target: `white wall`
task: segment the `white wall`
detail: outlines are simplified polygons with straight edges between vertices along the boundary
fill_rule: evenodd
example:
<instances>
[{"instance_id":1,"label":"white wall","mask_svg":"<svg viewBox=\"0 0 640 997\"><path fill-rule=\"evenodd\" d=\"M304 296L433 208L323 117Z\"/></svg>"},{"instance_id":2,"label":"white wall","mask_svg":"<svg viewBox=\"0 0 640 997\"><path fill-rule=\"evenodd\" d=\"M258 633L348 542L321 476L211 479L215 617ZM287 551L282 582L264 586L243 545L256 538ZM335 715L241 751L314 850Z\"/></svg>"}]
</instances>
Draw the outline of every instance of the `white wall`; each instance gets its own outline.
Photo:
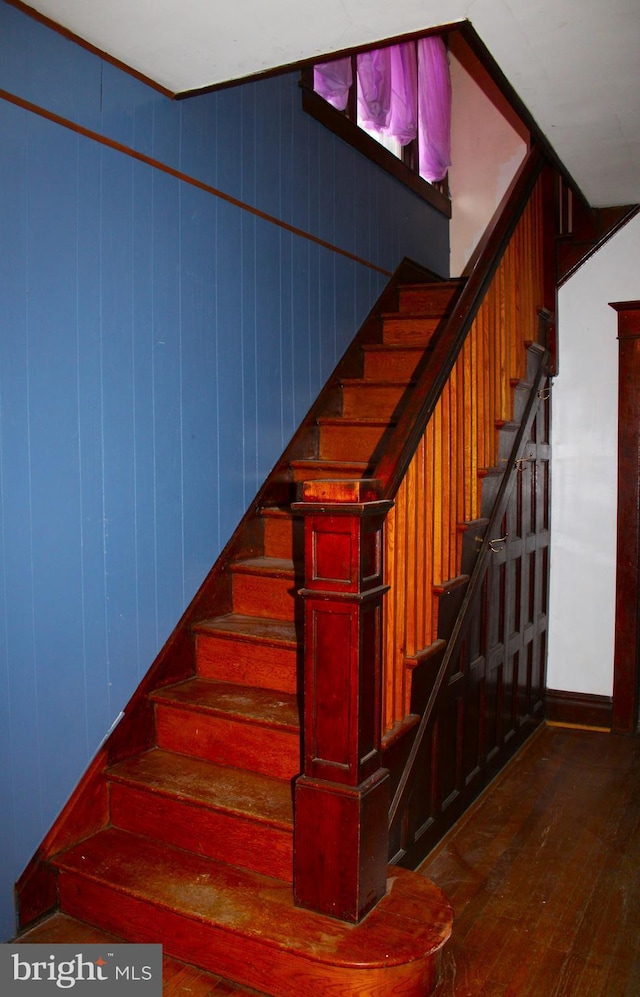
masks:
<instances>
[{"instance_id":1,"label":"white wall","mask_svg":"<svg viewBox=\"0 0 640 997\"><path fill-rule=\"evenodd\" d=\"M614 639L617 460L617 390L618 372L617 314L608 304L613 301L640 300L640 216L634 218L560 289L558 304L559 375L553 386L552 527L549 639L547 686L552 689L604 695L612 695Z\"/></svg>"},{"instance_id":2,"label":"white wall","mask_svg":"<svg viewBox=\"0 0 640 997\"><path fill-rule=\"evenodd\" d=\"M469 53L460 52L459 57L451 51L450 62L452 94L451 166L448 174L452 205L452 215L450 231L450 275L454 277L462 274L527 152L527 142L514 126L515 119L511 112L511 123L507 118L508 108L482 69L471 61ZM460 58L465 58L467 65L461 63Z\"/></svg>"}]
</instances>

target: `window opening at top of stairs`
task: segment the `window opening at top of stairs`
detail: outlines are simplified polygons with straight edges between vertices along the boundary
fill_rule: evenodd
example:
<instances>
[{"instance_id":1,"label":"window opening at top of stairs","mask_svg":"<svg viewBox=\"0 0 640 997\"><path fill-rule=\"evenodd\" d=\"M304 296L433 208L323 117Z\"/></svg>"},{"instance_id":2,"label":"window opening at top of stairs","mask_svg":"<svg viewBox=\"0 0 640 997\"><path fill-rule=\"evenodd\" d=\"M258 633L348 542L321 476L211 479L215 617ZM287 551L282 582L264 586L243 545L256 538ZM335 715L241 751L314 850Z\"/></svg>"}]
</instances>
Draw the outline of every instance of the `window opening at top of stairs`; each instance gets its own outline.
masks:
<instances>
[{"instance_id":1,"label":"window opening at top of stairs","mask_svg":"<svg viewBox=\"0 0 640 997\"><path fill-rule=\"evenodd\" d=\"M369 158L404 182L445 214L450 215L447 179L447 170L450 163L451 86L447 48L441 36L432 35L321 61L302 72L303 108Z\"/></svg>"}]
</instances>

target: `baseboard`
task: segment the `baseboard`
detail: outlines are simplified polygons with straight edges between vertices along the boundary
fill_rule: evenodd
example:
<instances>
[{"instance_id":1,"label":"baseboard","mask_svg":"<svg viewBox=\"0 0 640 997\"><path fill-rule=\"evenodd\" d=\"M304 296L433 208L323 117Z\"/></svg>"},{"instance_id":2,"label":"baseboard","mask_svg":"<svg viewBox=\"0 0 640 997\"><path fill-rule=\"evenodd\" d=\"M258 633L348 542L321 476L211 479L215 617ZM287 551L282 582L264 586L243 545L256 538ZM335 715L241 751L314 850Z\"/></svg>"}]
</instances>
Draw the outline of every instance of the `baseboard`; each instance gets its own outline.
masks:
<instances>
[{"instance_id":1,"label":"baseboard","mask_svg":"<svg viewBox=\"0 0 640 997\"><path fill-rule=\"evenodd\" d=\"M546 720L550 723L557 723L585 727L593 727L601 729L610 729L612 725L612 697L585 693L546 689Z\"/></svg>"}]
</instances>

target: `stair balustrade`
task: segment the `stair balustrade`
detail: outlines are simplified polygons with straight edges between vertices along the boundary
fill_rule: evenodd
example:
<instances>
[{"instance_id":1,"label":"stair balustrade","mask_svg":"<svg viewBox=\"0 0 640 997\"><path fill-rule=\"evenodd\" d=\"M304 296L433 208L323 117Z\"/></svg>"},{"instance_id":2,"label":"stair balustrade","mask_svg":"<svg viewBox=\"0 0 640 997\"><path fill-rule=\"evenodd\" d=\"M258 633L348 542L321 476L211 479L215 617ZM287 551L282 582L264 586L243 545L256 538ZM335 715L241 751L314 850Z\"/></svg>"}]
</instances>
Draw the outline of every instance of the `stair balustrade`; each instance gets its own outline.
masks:
<instances>
[{"instance_id":1,"label":"stair balustrade","mask_svg":"<svg viewBox=\"0 0 640 997\"><path fill-rule=\"evenodd\" d=\"M409 754L408 769L393 763L390 855L400 862L417 836L406 804L418 776L422 793L433 796L433 810L446 810L447 800L438 797L436 768L448 753L461 753L465 712L458 703L456 717L447 716L448 742L426 759L414 740L420 709L429 707L418 730L422 742L427 724L438 725L433 692L443 686L453 664L446 648L481 545L493 496L508 494L501 484L520 459L531 491L543 480L527 457L513 453L510 443L516 436L521 447L529 441L517 436L524 405L517 393L528 399L530 418L525 432L540 432L540 452L547 460L546 433L538 424L531 388L532 368L540 384L548 367L547 343L552 344L553 255L550 249L553 178L540 153L532 150L461 291L414 374L414 384L394 414L394 429L374 464L376 531L384 521L381 578L376 577L377 591L389 590L382 604L380 653L370 629L358 636L332 618L334 596L312 591L320 548L313 537L322 516L334 522L337 506L315 500L329 482L313 482L316 498L306 512L305 723L306 766L314 770L318 719L324 716L328 728L341 715L342 726L334 728L323 750L329 756L365 725L371 744L391 745L407 734L400 756ZM345 878L357 883L364 865L381 890L386 860L367 832L367 817L358 805L347 818L343 809L321 821L321 804L307 805L296 790L296 848L305 849L295 863L296 895L301 895L311 868L324 896L317 909L329 910ZM433 295L432 284L399 288L399 313L417 314ZM369 649L370 661L352 674L353 685L339 679L348 648ZM531 562L530 589L542 595L546 581L541 558ZM488 747L479 741L465 778L488 766ZM351 859L338 857L341 841L356 841ZM500 591L494 591L492 613L505 615ZM358 919L369 907L354 901L348 916ZM540 338L545 341L531 362L526 346ZM322 616L313 610L318 595L326 600ZM417 773L417 756L435 771ZM379 845L379 813L371 822ZM342 648L331 632L343 627ZM358 699L357 720L346 704ZM310 785L307 767L297 787ZM340 482L345 492L363 482ZM328 868L340 870L328 884ZM355 865L351 872L342 871L346 860ZM367 721L362 711L374 709L374 716ZM324 575L336 572L325 562ZM526 713L531 696L521 703ZM380 498L389 509L381 514Z\"/></svg>"},{"instance_id":2,"label":"stair balustrade","mask_svg":"<svg viewBox=\"0 0 640 997\"><path fill-rule=\"evenodd\" d=\"M385 529L385 578L391 589L384 618L384 732L390 732L411 713L411 675L414 667L439 638L439 610L444 596L453 592L457 579L463 583L467 577L462 568L463 538L467 529L482 517L483 480L505 469L499 454L500 428L514 420L513 388L526 378L527 342L537 339L539 310L544 306L543 263L542 256L543 180L537 182L497 267L394 498Z\"/></svg>"}]
</instances>

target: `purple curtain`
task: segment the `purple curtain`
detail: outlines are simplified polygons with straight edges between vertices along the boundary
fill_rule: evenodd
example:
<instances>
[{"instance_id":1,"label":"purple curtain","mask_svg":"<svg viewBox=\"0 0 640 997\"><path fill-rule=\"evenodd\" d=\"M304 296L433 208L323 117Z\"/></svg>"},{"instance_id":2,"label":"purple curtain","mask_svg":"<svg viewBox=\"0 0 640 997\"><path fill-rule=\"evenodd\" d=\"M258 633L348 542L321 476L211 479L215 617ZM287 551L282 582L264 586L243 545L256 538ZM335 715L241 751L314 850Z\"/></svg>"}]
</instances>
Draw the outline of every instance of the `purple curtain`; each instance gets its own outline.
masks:
<instances>
[{"instance_id":1,"label":"purple curtain","mask_svg":"<svg viewBox=\"0 0 640 997\"><path fill-rule=\"evenodd\" d=\"M359 121L367 128L392 137L404 146L418 136L420 175L432 183L445 178L450 159L451 84L446 46L440 37L432 36L413 42L361 53L357 57ZM346 108L352 80L352 64L350 56L314 66L314 90L340 111Z\"/></svg>"},{"instance_id":2,"label":"purple curtain","mask_svg":"<svg viewBox=\"0 0 640 997\"><path fill-rule=\"evenodd\" d=\"M390 49L391 103L391 111L386 132L403 146L409 144L417 135L418 106L417 97L417 68L415 43L407 43L394 46Z\"/></svg>"},{"instance_id":3,"label":"purple curtain","mask_svg":"<svg viewBox=\"0 0 640 997\"><path fill-rule=\"evenodd\" d=\"M326 63L315 65L314 70L314 90L337 109L342 111L347 107L348 96L352 83L352 65L350 56Z\"/></svg>"},{"instance_id":4,"label":"purple curtain","mask_svg":"<svg viewBox=\"0 0 640 997\"><path fill-rule=\"evenodd\" d=\"M446 47L439 36L431 36L418 40L418 93L419 115L419 152L420 174L430 182L437 182L443 179L451 162L450 155L451 85Z\"/></svg>"},{"instance_id":5,"label":"purple curtain","mask_svg":"<svg viewBox=\"0 0 640 997\"><path fill-rule=\"evenodd\" d=\"M379 131L386 129L389 121L391 105L391 60L389 47L384 49L368 51L357 56L358 94L359 118L366 127Z\"/></svg>"}]
</instances>

